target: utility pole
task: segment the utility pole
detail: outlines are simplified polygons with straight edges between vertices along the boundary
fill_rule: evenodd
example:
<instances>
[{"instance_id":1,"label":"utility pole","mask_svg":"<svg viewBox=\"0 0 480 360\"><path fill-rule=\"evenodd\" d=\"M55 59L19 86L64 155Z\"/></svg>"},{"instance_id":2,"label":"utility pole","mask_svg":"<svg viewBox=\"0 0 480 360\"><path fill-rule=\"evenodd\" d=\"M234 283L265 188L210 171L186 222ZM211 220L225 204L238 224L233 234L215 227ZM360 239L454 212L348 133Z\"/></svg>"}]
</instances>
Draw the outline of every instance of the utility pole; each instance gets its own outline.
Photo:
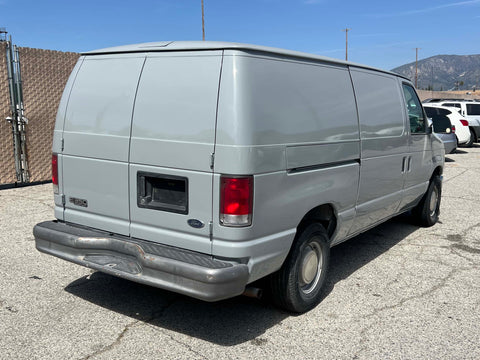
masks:
<instances>
[{"instance_id":1,"label":"utility pole","mask_svg":"<svg viewBox=\"0 0 480 360\"><path fill-rule=\"evenodd\" d=\"M432 65L431 70L431 89L429 89L433 91L434 89L434 85L433 87L434 81L434 69Z\"/></svg>"},{"instance_id":2,"label":"utility pole","mask_svg":"<svg viewBox=\"0 0 480 360\"><path fill-rule=\"evenodd\" d=\"M202 40L205 41L205 34L204 17L204 0L201 0L202 12Z\"/></svg>"},{"instance_id":3,"label":"utility pole","mask_svg":"<svg viewBox=\"0 0 480 360\"><path fill-rule=\"evenodd\" d=\"M352 30L350 29L352 28L346 28L341 30L346 33L346 45L345 60L348 61L348 31Z\"/></svg>"},{"instance_id":4,"label":"utility pole","mask_svg":"<svg viewBox=\"0 0 480 360\"><path fill-rule=\"evenodd\" d=\"M417 88L418 74L418 50L421 48L415 48L416 52L416 56L415 69L415 88Z\"/></svg>"}]
</instances>

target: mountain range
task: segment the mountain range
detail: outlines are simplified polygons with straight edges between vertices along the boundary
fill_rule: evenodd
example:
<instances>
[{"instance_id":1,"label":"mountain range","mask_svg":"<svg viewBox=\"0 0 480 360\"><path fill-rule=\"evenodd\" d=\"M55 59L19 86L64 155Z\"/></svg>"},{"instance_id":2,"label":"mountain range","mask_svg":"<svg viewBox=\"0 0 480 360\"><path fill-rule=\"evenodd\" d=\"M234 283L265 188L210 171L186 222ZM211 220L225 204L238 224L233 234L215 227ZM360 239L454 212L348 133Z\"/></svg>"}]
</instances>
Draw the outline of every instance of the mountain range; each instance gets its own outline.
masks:
<instances>
[{"instance_id":1,"label":"mountain range","mask_svg":"<svg viewBox=\"0 0 480 360\"><path fill-rule=\"evenodd\" d=\"M476 88L480 85L480 55L439 55L423 59L418 61L418 69L417 88L440 91L455 90L470 90ZM392 69L392 71L408 77L415 83L415 62L414 62Z\"/></svg>"}]
</instances>

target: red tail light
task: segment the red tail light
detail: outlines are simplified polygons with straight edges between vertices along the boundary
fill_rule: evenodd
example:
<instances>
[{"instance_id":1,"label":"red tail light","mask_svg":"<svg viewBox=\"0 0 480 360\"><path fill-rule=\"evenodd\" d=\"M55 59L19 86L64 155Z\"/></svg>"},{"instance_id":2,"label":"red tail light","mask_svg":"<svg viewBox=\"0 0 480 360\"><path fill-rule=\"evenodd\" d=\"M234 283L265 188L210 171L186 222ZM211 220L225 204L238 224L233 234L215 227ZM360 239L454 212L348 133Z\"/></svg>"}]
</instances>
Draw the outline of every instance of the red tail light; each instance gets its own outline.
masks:
<instances>
[{"instance_id":1,"label":"red tail light","mask_svg":"<svg viewBox=\"0 0 480 360\"><path fill-rule=\"evenodd\" d=\"M54 193L57 194L59 193L58 178L58 155L56 154L52 154L52 181L53 185Z\"/></svg>"},{"instance_id":2,"label":"red tail light","mask_svg":"<svg viewBox=\"0 0 480 360\"><path fill-rule=\"evenodd\" d=\"M466 120L462 120L464 119L460 120L461 124L468 127L469 125L468 121Z\"/></svg>"},{"instance_id":3,"label":"red tail light","mask_svg":"<svg viewBox=\"0 0 480 360\"><path fill-rule=\"evenodd\" d=\"M455 133L456 130L455 125L452 125L451 127L452 133Z\"/></svg>"},{"instance_id":4,"label":"red tail light","mask_svg":"<svg viewBox=\"0 0 480 360\"><path fill-rule=\"evenodd\" d=\"M222 176L220 182L220 221L223 226L248 226L252 224L253 201L253 176L243 177L226 177Z\"/></svg>"}]
</instances>

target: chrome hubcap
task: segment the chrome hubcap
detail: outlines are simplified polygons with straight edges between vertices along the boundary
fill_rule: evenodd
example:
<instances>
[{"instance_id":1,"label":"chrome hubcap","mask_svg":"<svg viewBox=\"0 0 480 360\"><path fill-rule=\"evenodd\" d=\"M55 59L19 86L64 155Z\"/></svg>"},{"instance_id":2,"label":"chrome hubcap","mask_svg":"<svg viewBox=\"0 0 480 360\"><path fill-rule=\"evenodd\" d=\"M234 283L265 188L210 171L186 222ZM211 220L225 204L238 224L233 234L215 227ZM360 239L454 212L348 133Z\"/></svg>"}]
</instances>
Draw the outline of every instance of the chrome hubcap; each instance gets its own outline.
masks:
<instances>
[{"instance_id":1,"label":"chrome hubcap","mask_svg":"<svg viewBox=\"0 0 480 360\"><path fill-rule=\"evenodd\" d=\"M311 250L310 250L306 256L305 256L302 267L302 281L306 284L307 284L313 281L315 277L317 271L318 263L318 258L315 252Z\"/></svg>"},{"instance_id":2,"label":"chrome hubcap","mask_svg":"<svg viewBox=\"0 0 480 360\"><path fill-rule=\"evenodd\" d=\"M315 289L320 277L322 270L322 252L320 247L316 242L312 242L306 246L302 254L301 264L300 262L299 281L301 290L306 294L310 293Z\"/></svg>"}]
</instances>

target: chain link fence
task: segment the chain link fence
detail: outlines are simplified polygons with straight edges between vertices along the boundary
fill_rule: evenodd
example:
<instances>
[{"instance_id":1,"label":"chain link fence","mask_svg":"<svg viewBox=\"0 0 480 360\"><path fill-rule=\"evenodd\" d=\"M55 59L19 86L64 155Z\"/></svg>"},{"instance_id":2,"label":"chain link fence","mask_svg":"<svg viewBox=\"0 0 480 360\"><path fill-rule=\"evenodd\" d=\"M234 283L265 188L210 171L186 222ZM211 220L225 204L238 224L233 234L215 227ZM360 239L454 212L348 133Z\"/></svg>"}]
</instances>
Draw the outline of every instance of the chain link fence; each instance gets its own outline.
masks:
<instances>
[{"instance_id":1,"label":"chain link fence","mask_svg":"<svg viewBox=\"0 0 480 360\"><path fill-rule=\"evenodd\" d=\"M53 131L57 109L64 87L73 68L80 54L75 53L20 47L19 51L23 84L23 89L25 109L25 115L28 119L27 130L27 160L29 165L30 181L35 182L51 180L51 152ZM16 177L13 145L12 126L5 120L10 114L8 78L5 54L5 43L0 43L0 185L7 184L13 184L17 181Z\"/></svg>"}]
</instances>

